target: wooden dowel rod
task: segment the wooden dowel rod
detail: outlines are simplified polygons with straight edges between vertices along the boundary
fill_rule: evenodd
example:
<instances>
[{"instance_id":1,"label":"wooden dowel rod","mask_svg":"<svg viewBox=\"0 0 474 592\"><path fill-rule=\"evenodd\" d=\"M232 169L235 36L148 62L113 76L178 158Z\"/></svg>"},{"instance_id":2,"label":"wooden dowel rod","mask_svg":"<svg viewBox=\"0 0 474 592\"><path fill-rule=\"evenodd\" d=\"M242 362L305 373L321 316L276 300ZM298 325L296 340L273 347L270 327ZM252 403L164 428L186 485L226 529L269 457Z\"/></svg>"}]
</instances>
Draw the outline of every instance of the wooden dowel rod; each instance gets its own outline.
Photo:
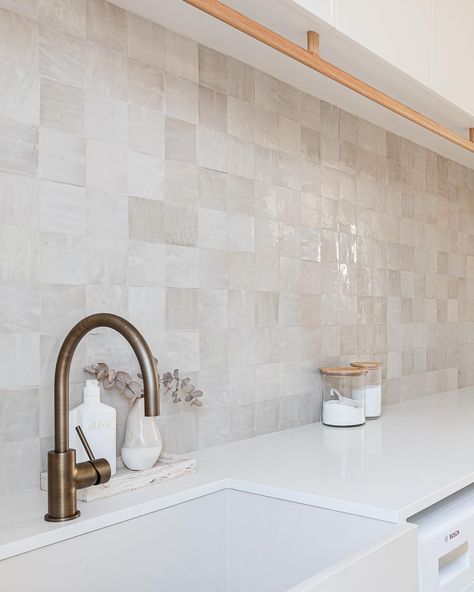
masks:
<instances>
[{"instance_id":1,"label":"wooden dowel rod","mask_svg":"<svg viewBox=\"0 0 474 592\"><path fill-rule=\"evenodd\" d=\"M474 142L474 128L469 128L469 138L471 142Z\"/></svg>"},{"instance_id":2,"label":"wooden dowel rod","mask_svg":"<svg viewBox=\"0 0 474 592\"><path fill-rule=\"evenodd\" d=\"M314 55L318 55L318 57L320 52L319 45L319 34L314 31L307 31L307 48L308 52Z\"/></svg>"},{"instance_id":3,"label":"wooden dowel rod","mask_svg":"<svg viewBox=\"0 0 474 592\"><path fill-rule=\"evenodd\" d=\"M463 137L431 119L423 115L397 100L367 84L339 68L320 58L320 56L309 51L276 33L217 0L182 0L185 2L252 37L257 40L318 72L416 124L474 153L474 140L470 134L471 140Z\"/></svg>"}]
</instances>

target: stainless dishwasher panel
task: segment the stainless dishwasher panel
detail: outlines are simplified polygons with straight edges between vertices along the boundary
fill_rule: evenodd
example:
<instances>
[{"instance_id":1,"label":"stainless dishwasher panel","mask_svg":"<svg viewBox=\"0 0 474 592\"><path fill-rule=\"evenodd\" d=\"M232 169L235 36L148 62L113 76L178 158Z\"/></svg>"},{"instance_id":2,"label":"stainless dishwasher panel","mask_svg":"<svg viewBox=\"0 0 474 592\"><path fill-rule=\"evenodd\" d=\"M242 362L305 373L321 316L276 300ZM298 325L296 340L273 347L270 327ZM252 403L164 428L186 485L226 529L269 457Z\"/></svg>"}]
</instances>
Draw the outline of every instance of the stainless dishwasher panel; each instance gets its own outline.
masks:
<instances>
[{"instance_id":1,"label":"stainless dishwasher panel","mask_svg":"<svg viewBox=\"0 0 474 592\"><path fill-rule=\"evenodd\" d=\"M470 486L412 517L408 521L418 526L419 588L421 592L474 592L474 486Z\"/></svg>"}]
</instances>

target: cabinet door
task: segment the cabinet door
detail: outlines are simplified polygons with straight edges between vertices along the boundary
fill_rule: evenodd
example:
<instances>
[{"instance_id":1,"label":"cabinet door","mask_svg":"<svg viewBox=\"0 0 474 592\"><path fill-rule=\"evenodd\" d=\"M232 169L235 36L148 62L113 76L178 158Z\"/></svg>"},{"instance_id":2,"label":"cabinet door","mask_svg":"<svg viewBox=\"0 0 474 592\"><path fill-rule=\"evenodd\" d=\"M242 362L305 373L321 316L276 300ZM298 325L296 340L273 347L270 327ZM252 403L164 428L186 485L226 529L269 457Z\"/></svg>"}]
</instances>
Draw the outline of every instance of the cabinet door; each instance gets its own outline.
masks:
<instances>
[{"instance_id":1,"label":"cabinet door","mask_svg":"<svg viewBox=\"0 0 474 592\"><path fill-rule=\"evenodd\" d=\"M432 0L335 0L335 16L336 28L377 55L424 84L429 86L431 79L432 4Z\"/></svg>"},{"instance_id":2,"label":"cabinet door","mask_svg":"<svg viewBox=\"0 0 474 592\"><path fill-rule=\"evenodd\" d=\"M472 62L474 58L474 2L470 0L434 0L434 29L433 60L433 89L438 93L462 109L474 116L474 79Z\"/></svg>"},{"instance_id":3,"label":"cabinet door","mask_svg":"<svg viewBox=\"0 0 474 592\"><path fill-rule=\"evenodd\" d=\"M334 25L334 5L337 0L294 0L296 4L298 4L310 12L314 14L319 18L328 23Z\"/></svg>"}]
</instances>

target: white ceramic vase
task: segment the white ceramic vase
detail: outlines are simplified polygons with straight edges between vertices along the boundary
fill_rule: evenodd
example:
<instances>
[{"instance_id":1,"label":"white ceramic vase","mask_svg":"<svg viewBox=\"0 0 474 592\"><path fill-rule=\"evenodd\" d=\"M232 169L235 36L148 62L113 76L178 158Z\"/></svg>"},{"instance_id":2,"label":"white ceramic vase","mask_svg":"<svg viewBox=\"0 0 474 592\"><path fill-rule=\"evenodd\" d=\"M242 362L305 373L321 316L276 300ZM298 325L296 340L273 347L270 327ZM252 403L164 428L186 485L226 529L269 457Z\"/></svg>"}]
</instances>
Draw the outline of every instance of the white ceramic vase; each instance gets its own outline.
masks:
<instances>
[{"instance_id":1,"label":"white ceramic vase","mask_svg":"<svg viewBox=\"0 0 474 592\"><path fill-rule=\"evenodd\" d=\"M126 425L125 439L121 451L121 455L124 465L132 470L143 470L151 468L157 461L162 449L162 439L154 418L152 417L145 417L144 410L144 399L141 397L136 399L127 418Z\"/></svg>"}]
</instances>

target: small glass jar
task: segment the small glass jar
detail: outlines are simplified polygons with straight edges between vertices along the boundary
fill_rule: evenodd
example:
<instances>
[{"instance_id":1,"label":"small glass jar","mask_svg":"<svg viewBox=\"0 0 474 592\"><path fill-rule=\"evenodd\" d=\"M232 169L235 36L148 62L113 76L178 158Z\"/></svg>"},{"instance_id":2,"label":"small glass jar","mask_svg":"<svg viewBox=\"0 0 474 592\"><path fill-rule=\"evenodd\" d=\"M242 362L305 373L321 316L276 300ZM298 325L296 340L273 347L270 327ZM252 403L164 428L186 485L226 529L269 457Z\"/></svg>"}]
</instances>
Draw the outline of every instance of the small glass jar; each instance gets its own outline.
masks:
<instances>
[{"instance_id":1,"label":"small glass jar","mask_svg":"<svg viewBox=\"0 0 474 592\"><path fill-rule=\"evenodd\" d=\"M321 415L321 420L323 424L336 427L350 427L363 425L365 421L364 374L368 371L364 368L348 367L328 367L319 369L323 377L323 385Z\"/></svg>"},{"instance_id":2,"label":"small glass jar","mask_svg":"<svg viewBox=\"0 0 474 592\"><path fill-rule=\"evenodd\" d=\"M351 362L351 366L356 368L363 369L367 371L365 382L365 413L367 419L374 419L380 417L381 413L382 395L382 363L378 361L364 361L362 362Z\"/></svg>"}]
</instances>

